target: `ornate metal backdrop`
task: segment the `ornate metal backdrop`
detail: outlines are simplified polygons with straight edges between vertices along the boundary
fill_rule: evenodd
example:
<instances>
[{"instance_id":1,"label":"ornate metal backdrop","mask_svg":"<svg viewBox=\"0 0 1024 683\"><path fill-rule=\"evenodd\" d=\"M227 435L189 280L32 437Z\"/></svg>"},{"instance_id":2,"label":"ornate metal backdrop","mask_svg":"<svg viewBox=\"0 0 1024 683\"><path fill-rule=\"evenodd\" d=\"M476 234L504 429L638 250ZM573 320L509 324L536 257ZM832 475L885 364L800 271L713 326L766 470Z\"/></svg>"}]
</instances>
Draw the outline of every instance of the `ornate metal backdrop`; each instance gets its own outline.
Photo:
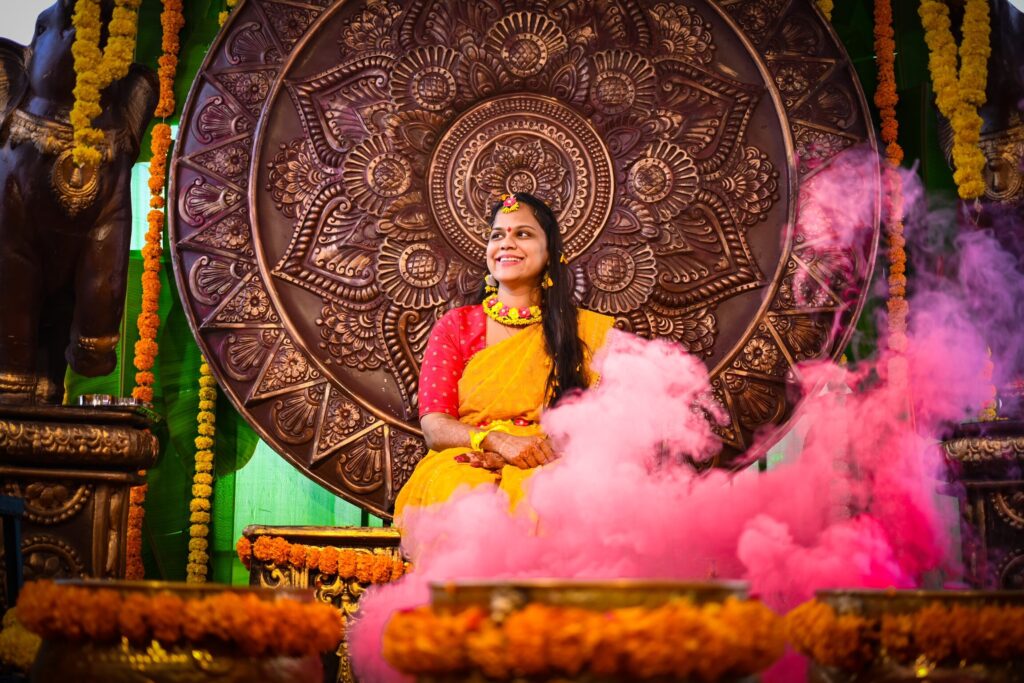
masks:
<instances>
[{"instance_id":1,"label":"ornate metal backdrop","mask_svg":"<svg viewBox=\"0 0 1024 683\"><path fill-rule=\"evenodd\" d=\"M186 105L172 169L174 271L194 330L225 391L269 443L311 478L366 509L384 516L424 449L415 418L418 366L431 325L449 306L470 302L483 276L483 216L494 193L526 189L548 199L560 218L581 305L616 317L618 326L644 336L671 338L707 361L716 395L731 419L719 428L725 464L750 445L755 430L787 419L794 406L786 385L798 360L839 354L859 310L877 243L877 206L859 240L836 246L798 218L829 207L808 205L807 190L846 148L875 144L862 93L840 43L809 0L653 2L622 0L339 1L248 0L239 7L211 49Z\"/></svg>"}]
</instances>

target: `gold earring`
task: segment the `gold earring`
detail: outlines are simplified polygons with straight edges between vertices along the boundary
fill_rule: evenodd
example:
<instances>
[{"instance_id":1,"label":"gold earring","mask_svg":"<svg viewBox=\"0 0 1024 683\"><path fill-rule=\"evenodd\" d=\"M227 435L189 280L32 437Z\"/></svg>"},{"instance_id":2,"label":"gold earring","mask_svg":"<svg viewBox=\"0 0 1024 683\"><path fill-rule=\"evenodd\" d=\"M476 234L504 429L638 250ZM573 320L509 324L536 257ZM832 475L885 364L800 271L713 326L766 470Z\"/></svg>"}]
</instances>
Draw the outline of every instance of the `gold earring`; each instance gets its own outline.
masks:
<instances>
[{"instance_id":1,"label":"gold earring","mask_svg":"<svg viewBox=\"0 0 1024 683\"><path fill-rule=\"evenodd\" d=\"M554 283L549 273L546 272L541 284L541 287L545 289L552 287Z\"/></svg>"},{"instance_id":2,"label":"gold earring","mask_svg":"<svg viewBox=\"0 0 1024 683\"><path fill-rule=\"evenodd\" d=\"M485 287L485 292L488 294L493 294L497 292L497 288L498 284L495 278L491 274L487 274L484 279Z\"/></svg>"}]
</instances>

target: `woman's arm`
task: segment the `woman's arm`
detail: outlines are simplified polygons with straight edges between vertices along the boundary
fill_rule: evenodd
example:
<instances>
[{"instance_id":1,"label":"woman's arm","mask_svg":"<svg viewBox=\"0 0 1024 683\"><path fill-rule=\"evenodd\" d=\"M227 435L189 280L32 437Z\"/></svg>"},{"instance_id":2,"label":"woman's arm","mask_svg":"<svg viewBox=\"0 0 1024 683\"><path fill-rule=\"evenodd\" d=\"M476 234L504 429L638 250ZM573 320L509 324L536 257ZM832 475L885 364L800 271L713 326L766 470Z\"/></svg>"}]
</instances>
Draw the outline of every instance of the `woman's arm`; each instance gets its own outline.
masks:
<instances>
[{"instance_id":1,"label":"woman's arm","mask_svg":"<svg viewBox=\"0 0 1024 683\"><path fill-rule=\"evenodd\" d=\"M459 447L471 447L470 439L474 431L471 427L446 413L435 412L421 416L420 423L424 435L424 439L429 449L436 451Z\"/></svg>"},{"instance_id":2,"label":"woman's arm","mask_svg":"<svg viewBox=\"0 0 1024 683\"><path fill-rule=\"evenodd\" d=\"M539 436L518 436L493 430L487 434L481 444L482 452L467 454L469 463L479 462L482 467L495 469L507 463L524 469L539 466L553 461L557 457L552 450L546 438ZM471 437L477 430L445 413L429 413L421 417L420 423L427 446L432 450L437 451L460 447L471 448Z\"/></svg>"}]
</instances>

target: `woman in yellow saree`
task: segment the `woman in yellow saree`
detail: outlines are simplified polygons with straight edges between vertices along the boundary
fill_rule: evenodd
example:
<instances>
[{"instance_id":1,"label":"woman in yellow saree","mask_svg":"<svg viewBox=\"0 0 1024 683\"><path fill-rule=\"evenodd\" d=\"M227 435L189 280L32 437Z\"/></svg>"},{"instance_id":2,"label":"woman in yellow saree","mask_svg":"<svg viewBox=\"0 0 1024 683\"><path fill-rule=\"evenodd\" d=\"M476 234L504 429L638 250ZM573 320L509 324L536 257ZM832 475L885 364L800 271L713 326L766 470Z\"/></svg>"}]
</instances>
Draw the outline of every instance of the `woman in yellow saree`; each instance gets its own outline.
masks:
<instances>
[{"instance_id":1,"label":"woman in yellow saree","mask_svg":"<svg viewBox=\"0 0 1024 683\"><path fill-rule=\"evenodd\" d=\"M610 317L575 308L571 298L572 278L561 252L561 237L554 213L540 200L526 192L507 195L493 208L487 247L488 278L481 304L453 309L440 319L431 333L420 374L420 421L430 451L419 463L396 500L395 513L398 518L409 508L444 502L461 488L496 485L506 492L513 504L521 498L523 482L538 469L558 458L538 426L542 410L571 392L585 389L597 379L588 366L592 355L602 344L613 321Z\"/></svg>"}]
</instances>

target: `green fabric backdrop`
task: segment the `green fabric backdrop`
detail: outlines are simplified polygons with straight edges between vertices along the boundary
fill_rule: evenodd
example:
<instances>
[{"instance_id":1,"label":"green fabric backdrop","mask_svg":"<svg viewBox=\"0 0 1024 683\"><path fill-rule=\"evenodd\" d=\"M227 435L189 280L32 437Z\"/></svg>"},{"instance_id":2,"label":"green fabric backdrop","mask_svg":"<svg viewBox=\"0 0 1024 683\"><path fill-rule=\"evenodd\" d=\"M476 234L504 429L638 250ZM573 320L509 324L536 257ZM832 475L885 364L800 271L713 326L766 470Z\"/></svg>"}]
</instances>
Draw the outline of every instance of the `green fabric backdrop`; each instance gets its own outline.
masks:
<instances>
[{"instance_id":1,"label":"green fabric backdrop","mask_svg":"<svg viewBox=\"0 0 1024 683\"><path fill-rule=\"evenodd\" d=\"M211 529L211 580L224 583L246 583L247 575L234 553L234 543L247 524L316 525L378 525L382 523L313 483L272 451L222 397L217 404L216 476ZM156 362L155 408L165 419L157 429L163 450L157 466L150 471L144 535L144 558L148 579L184 580L188 539L188 507L192 477L198 391L199 352L189 328L165 256L160 303L160 352ZM952 202L955 193L951 174L939 147L927 66L927 54L915 2L894 2L899 95L900 138L909 164L916 163L929 191ZM135 321L141 303L142 237L146 229L149 144L147 135L133 181L135 227L119 365L109 378L88 379L68 374L68 396L72 402L82 393L129 395L133 384L132 350L137 336ZM187 0L176 89L179 111L218 27L217 15L225 6L222 0ZM849 52L870 100L875 84L871 2L836 0L832 23ZM155 67L160 51L160 0L143 0L136 61ZM855 360L873 352L877 338L875 314L884 301L875 287L847 354ZM884 267L876 269L876 278L884 277Z\"/></svg>"}]
</instances>

